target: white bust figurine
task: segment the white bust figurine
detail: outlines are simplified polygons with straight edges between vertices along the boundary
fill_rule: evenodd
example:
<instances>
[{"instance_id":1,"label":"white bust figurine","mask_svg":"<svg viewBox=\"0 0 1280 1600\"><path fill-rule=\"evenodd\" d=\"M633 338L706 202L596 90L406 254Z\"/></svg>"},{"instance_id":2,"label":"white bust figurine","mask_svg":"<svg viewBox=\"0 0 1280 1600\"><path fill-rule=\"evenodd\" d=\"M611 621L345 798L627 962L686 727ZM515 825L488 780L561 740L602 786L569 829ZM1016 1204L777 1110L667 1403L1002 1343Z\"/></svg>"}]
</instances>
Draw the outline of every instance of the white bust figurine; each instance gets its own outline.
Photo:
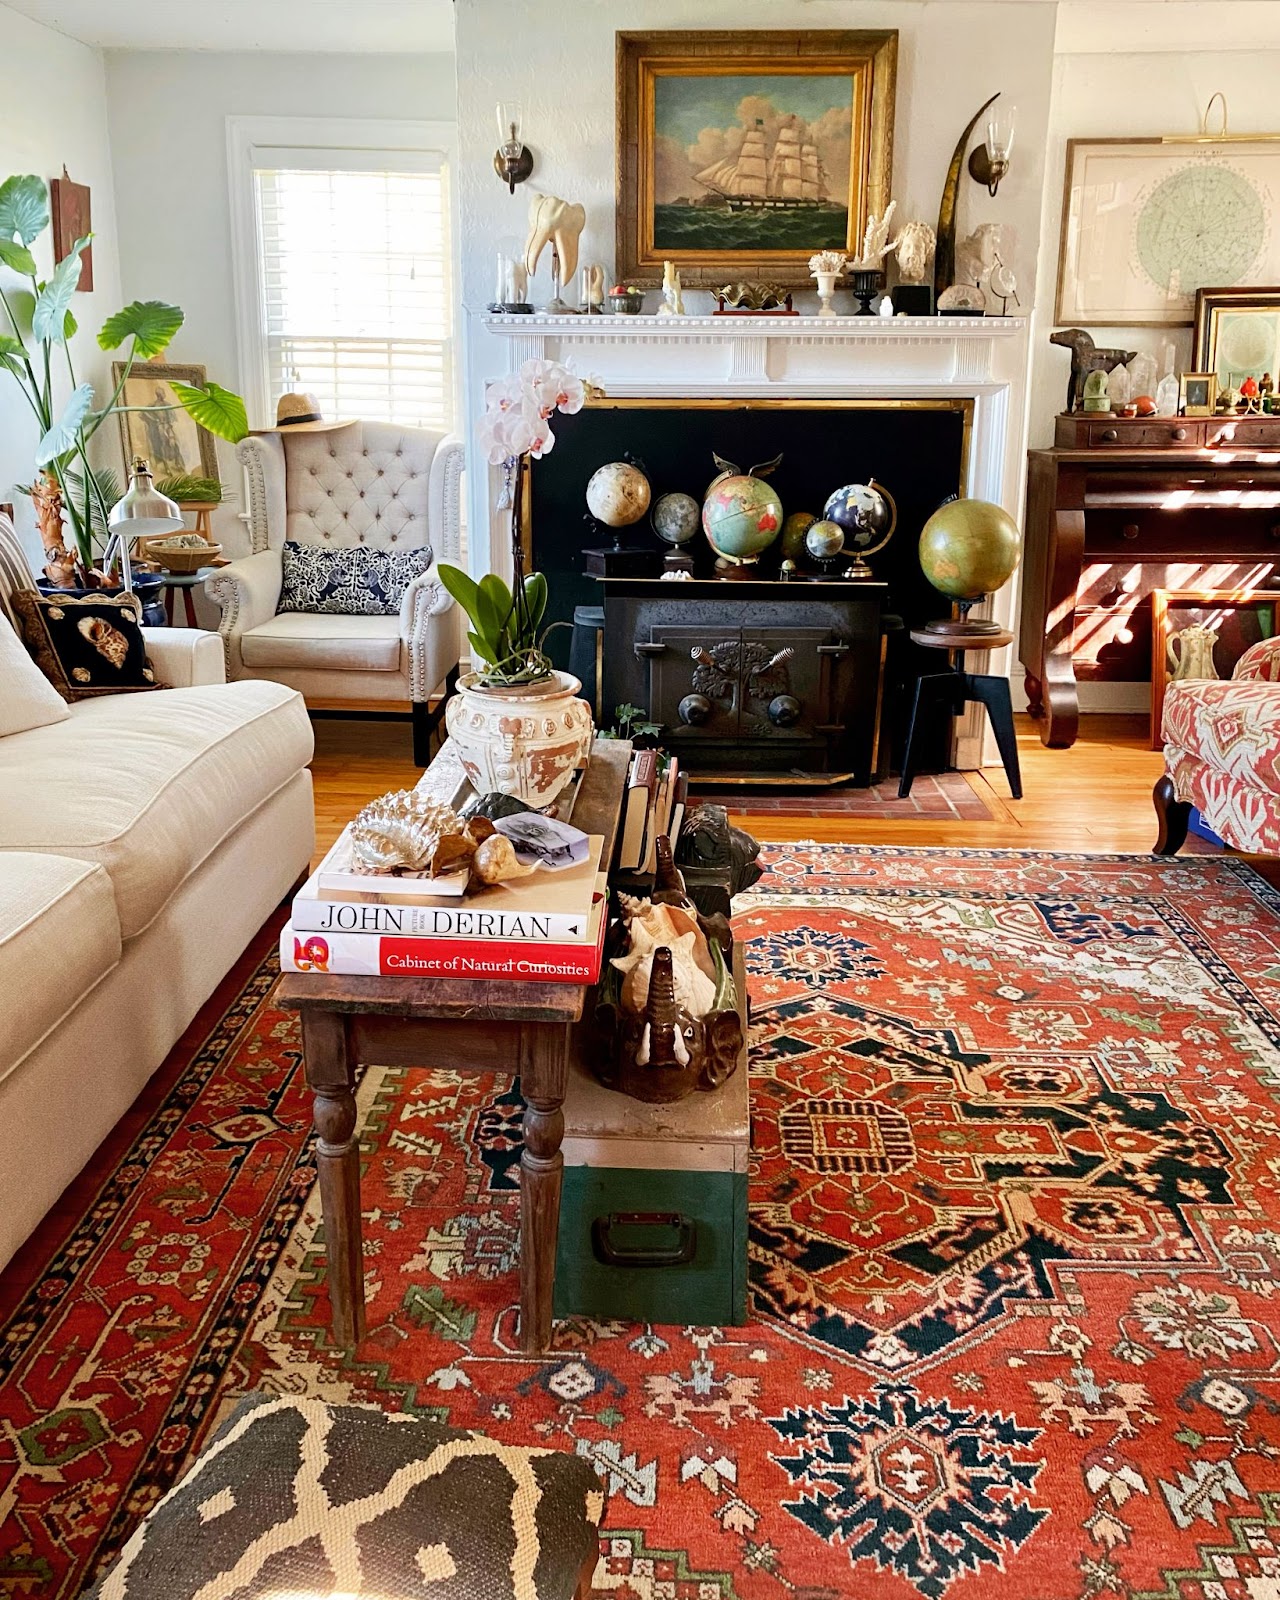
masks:
<instances>
[{"instance_id":1,"label":"white bust figurine","mask_svg":"<svg viewBox=\"0 0 1280 1600\"><path fill-rule=\"evenodd\" d=\"M914 285L924 283L935 252L936 244L935 230L927 224L919 221L912 221L904 225L897 238L897 258L899 271L902 282Z\"/></svg>"},{"instance_id":2,"label":"white bust figurine","mask_svg":"<svg viewBox=\"0 0 1280 1600\"><path fill-rule=\"evenodd\" d=\"M658 312L659 316L681 316L685 315L679 270L671 260L665 260L663 267L663 283L662 287L663 303Z\"/></svg>"}]
</instances>

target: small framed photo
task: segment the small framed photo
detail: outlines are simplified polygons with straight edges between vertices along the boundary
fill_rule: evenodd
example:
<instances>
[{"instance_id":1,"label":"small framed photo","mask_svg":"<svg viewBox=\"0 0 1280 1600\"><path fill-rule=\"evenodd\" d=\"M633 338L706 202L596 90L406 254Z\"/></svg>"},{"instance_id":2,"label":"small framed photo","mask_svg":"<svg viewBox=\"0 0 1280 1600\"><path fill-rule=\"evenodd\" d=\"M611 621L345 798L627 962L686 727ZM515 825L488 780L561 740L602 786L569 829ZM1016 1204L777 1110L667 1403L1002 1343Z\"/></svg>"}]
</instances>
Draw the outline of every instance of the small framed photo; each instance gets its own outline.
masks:
<instances>
[{"instance_id":1,"label":"small framed photo","mask_svg":"<svg viewBox=\"0 0 1280 1600\"><path fill-rule=\"evenodd\" d=\"M1266 378L1280 374L1280 287L1201 288L1196 295L1193 359L1199 367L1214 370L1220 388L1238 389L1243 380L1251 375L1263 385Z\"/></svg>"},{"instance_id":2,"label":"small framed photo","mask_svg":"<svg viewBox=\"0 0 1280 1600\"><path fill-rule=\"evenodd\" d=\"M1211 372L1184 373L1179 380L1179 410L1182 415L1188 417L1209 416L1213 414L1218 387L1216 374Z\"/></svg>"}]
</instances>

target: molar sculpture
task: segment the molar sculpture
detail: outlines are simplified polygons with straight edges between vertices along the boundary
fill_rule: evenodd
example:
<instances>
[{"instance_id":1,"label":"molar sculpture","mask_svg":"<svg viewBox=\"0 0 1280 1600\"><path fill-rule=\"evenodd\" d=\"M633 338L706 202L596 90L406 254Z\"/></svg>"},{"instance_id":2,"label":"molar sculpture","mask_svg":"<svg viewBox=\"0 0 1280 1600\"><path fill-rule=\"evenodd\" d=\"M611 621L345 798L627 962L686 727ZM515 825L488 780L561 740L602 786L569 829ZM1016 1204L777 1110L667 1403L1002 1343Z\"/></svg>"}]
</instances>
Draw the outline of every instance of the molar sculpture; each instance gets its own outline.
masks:
<instances>
[{"instance_id":1,"label":"molar sculpture","mask_svg":"<svg viewBox=\"0 0 1280 1600\"><path fill-rule=\"evenodd\" d=\"M580 236L585 226L586 216L584 207L551 195L535 194L531 200L529 212L529 231L525 254L525 267L530 275L536 272L539 259L548 241L553 243L559 262L559 281L562 285L570 281L577 268Z\"/></svg>"}]
</instances>

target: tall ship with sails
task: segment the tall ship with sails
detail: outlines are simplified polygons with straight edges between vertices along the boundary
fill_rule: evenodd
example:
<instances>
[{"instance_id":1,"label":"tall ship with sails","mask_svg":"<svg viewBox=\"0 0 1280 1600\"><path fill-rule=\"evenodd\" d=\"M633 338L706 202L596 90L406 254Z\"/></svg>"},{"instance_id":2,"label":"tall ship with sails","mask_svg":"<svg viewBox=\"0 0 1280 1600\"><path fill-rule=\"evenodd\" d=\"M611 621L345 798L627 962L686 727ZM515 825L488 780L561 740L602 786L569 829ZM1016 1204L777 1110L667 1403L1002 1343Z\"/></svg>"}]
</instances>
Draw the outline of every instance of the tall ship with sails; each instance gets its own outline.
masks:
<instances>
[{"instance_id":1,"label":"tall ship with sails","mask_svg":"<svg viewBox=\"0 0 1280 1600\"><path fill-rule=\"evenodd\" d=\"M737 156L720 161L696 174L696 181L723 199L731 210L782 209L820 206L823 202L822 170L815 145L807 139L802 139L794 120L779 130L772 152L768 152L767 139L762 119L757 119L754 127L747 130Z\"/></svg>"}]
</instances>

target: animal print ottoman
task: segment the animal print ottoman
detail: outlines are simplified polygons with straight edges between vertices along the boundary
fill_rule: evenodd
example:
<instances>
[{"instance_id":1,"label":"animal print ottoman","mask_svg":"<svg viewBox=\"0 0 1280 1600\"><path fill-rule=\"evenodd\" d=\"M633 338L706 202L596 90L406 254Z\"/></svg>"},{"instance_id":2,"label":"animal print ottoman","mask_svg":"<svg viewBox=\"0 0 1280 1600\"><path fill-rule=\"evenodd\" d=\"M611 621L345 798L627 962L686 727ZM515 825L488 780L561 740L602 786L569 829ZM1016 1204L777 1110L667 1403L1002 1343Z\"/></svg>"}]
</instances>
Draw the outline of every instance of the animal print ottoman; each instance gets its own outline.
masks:
<instances>
[{"instance_id":1,"label":"animal print ottoman","mask_svg":"<svg viewBox=\"0 0 1280 1600\"><path fill-rule=\"evenodd\" d=\"M183 1477L146 1518L85 1600L254 1600L271 1595L431 1596L433 1600L579 1600L589 1594L603 1504L600 1482L586 1462L559 1452L505 1445L473 1433L369 1408L258 1394L246 1396Z\"/></svg>"}]
</instances>

